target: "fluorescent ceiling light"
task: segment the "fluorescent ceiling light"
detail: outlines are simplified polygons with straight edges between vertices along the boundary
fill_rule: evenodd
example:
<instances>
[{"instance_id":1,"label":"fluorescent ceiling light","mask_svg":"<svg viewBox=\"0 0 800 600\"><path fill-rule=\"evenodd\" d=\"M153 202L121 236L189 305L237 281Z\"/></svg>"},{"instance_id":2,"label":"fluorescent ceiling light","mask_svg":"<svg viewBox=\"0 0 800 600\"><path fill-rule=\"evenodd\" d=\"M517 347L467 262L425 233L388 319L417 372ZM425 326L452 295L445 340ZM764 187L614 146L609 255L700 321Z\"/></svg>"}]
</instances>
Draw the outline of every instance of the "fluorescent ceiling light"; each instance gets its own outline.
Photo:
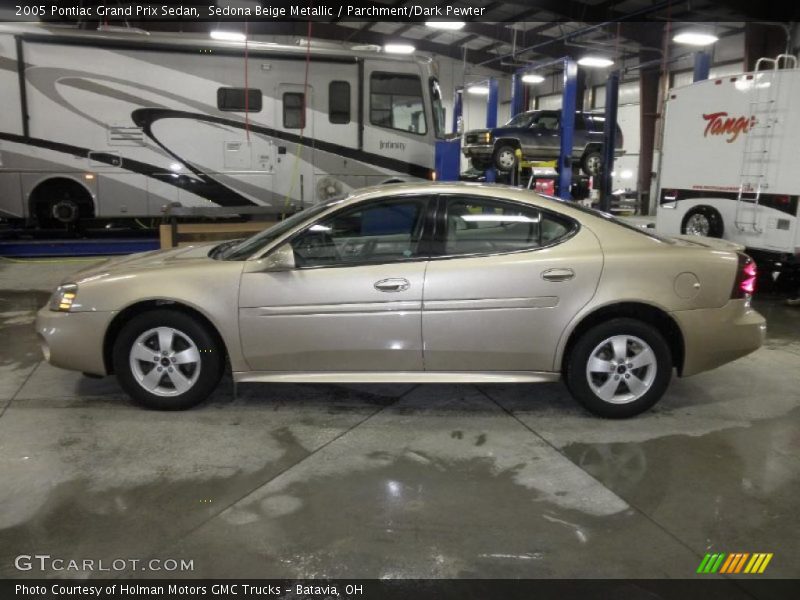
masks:
<instances>
[{"instance_id":1,"label":"fluorescent ceiling light","mask_svg":"<svg viewBox=\"0 0 800 600\"><path fill-rule=\"evenodd\" d=\"M527 73L522 76L521 80L525 83L536 84L541 83L545 81L545 77L539 74L531 73Z\"/></svg>"},{"instance_id":2,"label":"fluorescent ceiling light","mask_svg":"<svg viewBox=\"0 0 800 600\"><path fill-rule=\"evenodd\" d=\"M608 58L600 56L587 55L581 58L577 61L578 65L586 67L592 67L603 68L608 67L614 64L614 61Z\"/></svg>"},{"instance_id":3,"label":"fluorescent ceiling light","mask_svg":"<svg viewBox=\"0 0 800 600\"><path fill-rule=\"evenodd\" d=\"M460 30L465 26L465 22L461 21L427 21L426 26L433 28L447 30Z\"/></svg>"},{"instance_id":4,"label":"fluorescent ceiling light","mask_svg":"<svg viewBox=\"0 0 800 600\"><path fill-rule=\"evenodd\" d=\"M388 53L399 54L410 54L415 51L415 47L408 44L403 44L395 43L393 44L385 44L383 47L384 52Z\"/></svg>"},{"instance_id":5,"label":"fluorescent ceiling light","mask_svg":"<svg viewBox=\"0 0 800 600\"><path fill-rule=\"evenodd\" d=\"M210 32L210 37L215 40L224 41L240 42L244 42L246 38L245 34L239 32L215 30Z\"/></svg>"},{"instance_id":6,"label":"fluorescent ceiling light","mask_svg":"<svg viewBox=\"0 0 800 600\"><path fill-rule=\"evenodd\" d=\"M484 85L473 85L467 88L468 93L476 95L489 95L489 87Z\"/></svg>"},{"instance_id":7,"label":"fluorescent ceiling light","mask_svg":"<svg viewBox=\"0 0 800 600\"><path fill-rule=\"evenodd\" d=\"M717 42L719 38L711 33L695 31L685 31L676 34L673 38L673 41L677 43L695 46L706 46Z\"/></svg>"}]
</instances>

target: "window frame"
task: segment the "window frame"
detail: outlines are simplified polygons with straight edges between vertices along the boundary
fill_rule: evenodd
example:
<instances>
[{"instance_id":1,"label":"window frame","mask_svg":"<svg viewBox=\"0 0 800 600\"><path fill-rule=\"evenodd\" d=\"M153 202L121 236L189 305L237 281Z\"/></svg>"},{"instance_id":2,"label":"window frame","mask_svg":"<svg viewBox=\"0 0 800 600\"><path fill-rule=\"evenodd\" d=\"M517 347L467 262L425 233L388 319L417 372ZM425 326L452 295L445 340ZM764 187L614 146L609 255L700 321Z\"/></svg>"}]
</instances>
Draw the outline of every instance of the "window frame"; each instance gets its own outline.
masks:
<instances>
[{"instance_id":1,"label":"window frame","mask_svg":"<svg viewBox=\"0 0 800 600\"><path fill-rule=\"evenodd\" d=\"M305 224L299 229L272 247L260 258L264 258L286 244L290 244L313 227L328 219L334 218L350 210L362 209L372 205L387 202L422 199L423 203L422 210L422 228L416 254L412 257L360 262L303 266L296 265L294 270L307 270L337 268L346 268L370 266L389 264L401 264L431 260L431 244L435 223L435 210L437 203L437 195L433 193L416 193L409 194L382 196L347 204L335 210L321 214L312 221Z\"/></svg>"},{"instance_id":2,"label":"window frame","mask_svg":"<svg viewBox=\"0 0 800 600\"><path fill-rule=\"evenodd\" d=\"M422 77L418 74L402 72L391 72L374 70L369 74L369 89L367 110L369 115L369 124L382 129L401 132L406 134L424 137L429 135L431 129L428 122L428 112L426 102L425 89L423 85ZM419 84L420 97L422 108L422 113L425 123L425 132L416 132L391 126L387 126L373 121L373 78L377 75L396 76L413 78L417 80ZM392 108L389 112L394 112Z\"/></svg>"},{"instance_id":3,"label":"window frame","mask_svg":"<svg viewBox=\"0 0 800 600\"><path fill-rule=\"evenodd\" d=\"M352 87L349 81L343 80L330 80L328 88L328 120L330 124L337 125L349 125L352 121ZM334 121L332 117L334 113L332 109L332 97L333 99L332 89L335 84L347 86L347 118L343 121Z\"/></svg>"},{"instance_id":4,"label":"window frame","mask_svg":"<svg viewBox=\"0 0 800 600\"><path fill-rule=\"evenodd\" d=\"M217 87L217 99L216 106L218 111L225 112L236 112L259 113L263 110L263 92L260 88L250 87L246 88L242 87L224 86ZM244 104L239 108L221 108L221 102L222 98L227 91L237 91L243 93L243 99L253 93L257 93L258 102L251 104L248 100L246 109Z\"/></svg>"},{"instance_id":5,"label":"window frame","mask_svg":"<svg viewBox=\"0 0 800 600\"><path fill-rule=\"evenodd\" d=\"M300 130L304 129L307 121L306 114L307 110L306 97L306 92L286 91L281 95L282 111L282 129L296 129ZM299 127L290 126L286 125L287 108L286 101L286 96L297 96L301 97L301 105L300 109L301 123ZM296 110L293 106L291 110Z\"/></svg>"},{"instance_id":6,"label":"window frame","mask_svg":"<svg viewBox=\"0 0 800 600\"><path fill-rule=\"evenodd\" d=\"M533 252L554 247L566 242L576 235L581 229L581 223L573 218L558 212L547 209L535 204L531 204L514 200L489 196L482 196L466 194L439 194L437 200L437 204L435 209L436 223L431 243L430 260L443 260L506 255ZM547 244L529 248L491 252L484 252L449 254L445 252L447 240L447 220L452 199L458 198L476 202L487 201L520 209L537 210L543 217L547 216L564 223L568 230L566 234Z\"/></svg>"}]
</instances>

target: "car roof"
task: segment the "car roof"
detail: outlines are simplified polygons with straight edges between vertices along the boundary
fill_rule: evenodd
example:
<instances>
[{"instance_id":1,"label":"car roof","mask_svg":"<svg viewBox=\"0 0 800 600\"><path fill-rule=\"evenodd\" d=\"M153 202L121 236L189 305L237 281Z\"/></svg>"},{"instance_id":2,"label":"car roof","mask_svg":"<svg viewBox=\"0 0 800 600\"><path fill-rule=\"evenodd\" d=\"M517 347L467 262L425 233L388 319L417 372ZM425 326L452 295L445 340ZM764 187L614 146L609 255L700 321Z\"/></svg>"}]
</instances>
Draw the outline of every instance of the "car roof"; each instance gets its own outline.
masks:
<instances>
[{"instance_id":1,"label":"car roof","mask_svg":"<svg viewBox=\"0 0 800 600\"><path fill-rule=\"evenodd\" d=\"M569 204L559 199L547 197L527 189L505 185L470 182L420 182L418 183L400 183L377 185L355 190L342 201L342 205L346 204L355 203L375 197L426 194L468 195L515 201L552 209L561 212L565 207L569 213Z\"/></svg>"}]
</instances>

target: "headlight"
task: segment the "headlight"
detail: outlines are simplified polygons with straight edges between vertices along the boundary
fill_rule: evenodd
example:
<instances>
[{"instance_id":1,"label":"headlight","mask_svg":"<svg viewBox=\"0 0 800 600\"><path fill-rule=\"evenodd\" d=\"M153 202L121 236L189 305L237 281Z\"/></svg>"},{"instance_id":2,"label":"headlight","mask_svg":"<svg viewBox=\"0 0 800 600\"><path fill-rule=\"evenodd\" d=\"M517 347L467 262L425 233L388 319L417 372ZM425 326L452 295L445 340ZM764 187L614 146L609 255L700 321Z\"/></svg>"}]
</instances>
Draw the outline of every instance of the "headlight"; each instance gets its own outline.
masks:
<instances>
[{"instance_id":1,"label":"headlight","mask_svg":"<svg viewBox=\"0 0 800 600\"><path fill-rule=\"evenodd\" d=\"M78 289L77 284L68 284L60 285L55 291L51 297L49 305L50 310L54 311L69 312L72 308L76 298Z\"/></svg>"},{"instance_id":2,"label":"headlight","mask_svg":"<svg viewBox=\"0 0 800 600\"><path fill-rule=\"evenodd\" d=\"M484 143L490 143L491 141L491 133L489 132L484 132L479 135L479 140Z\"/></svg>"}]
</instances>

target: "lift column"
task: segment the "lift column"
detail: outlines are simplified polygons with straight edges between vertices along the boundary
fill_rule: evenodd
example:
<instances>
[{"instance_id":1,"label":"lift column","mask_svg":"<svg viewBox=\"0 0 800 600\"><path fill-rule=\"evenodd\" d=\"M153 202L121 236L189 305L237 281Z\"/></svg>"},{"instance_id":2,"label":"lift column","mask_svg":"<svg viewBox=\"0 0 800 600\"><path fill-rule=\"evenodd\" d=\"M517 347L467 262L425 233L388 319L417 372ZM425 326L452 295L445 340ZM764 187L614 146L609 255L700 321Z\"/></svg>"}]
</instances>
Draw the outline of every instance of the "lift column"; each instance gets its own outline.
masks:
<instances>
[{"instance_id":1,"label":"lift column","mask_svg":"<svg viewBox=\"0 0 800 600\"><path fill-rule=\"evenodd\" d=\"M489 90L487 102L486 117L486 129L493 129L497 127L498 101L498 82L496 78L490 78L488 81L488 88ZM496 181L496 172L495 167L493 164L486 172L486 182L493 183Z\"/></svg>"},{"instance_id":2,"label":"lift column","mask_svg":"<svg viewBox=\"0 0 800 600\"><path fill-rule=\"evenodd\" d=\"M559 165L559 177L557 195L563 199L571 200L572 166L572 153L574 133L577 89L577 64L572 58L566 57L564 61L563 88L561 127L561 139Z\"/></svg>"},{"instance_id":3,"label":"lift column","mask_svg":"<svg viewBox=\"0 0 800 600\"><path fill-rule=\"evenodd\" d=\"M695 53L694 59L693 82L703 81L708 79L710 71L710 54L707 52L702 50Z\"/></svg>"},{"instance_id":4,"label":"lift column","mask_svg":"<svg viewBox=\"0 0 800 600\"><path fill-rule=\"evenodd\" d=\"M615 155L616 135L618 108L618 97L620 74L618 70L610 73L606 82L605 111L605 118L603 136L603 146L600 176L600 210L606 212L610 210L611 204L613 181L612 175Z\"/></svg>"}]
</instances>

